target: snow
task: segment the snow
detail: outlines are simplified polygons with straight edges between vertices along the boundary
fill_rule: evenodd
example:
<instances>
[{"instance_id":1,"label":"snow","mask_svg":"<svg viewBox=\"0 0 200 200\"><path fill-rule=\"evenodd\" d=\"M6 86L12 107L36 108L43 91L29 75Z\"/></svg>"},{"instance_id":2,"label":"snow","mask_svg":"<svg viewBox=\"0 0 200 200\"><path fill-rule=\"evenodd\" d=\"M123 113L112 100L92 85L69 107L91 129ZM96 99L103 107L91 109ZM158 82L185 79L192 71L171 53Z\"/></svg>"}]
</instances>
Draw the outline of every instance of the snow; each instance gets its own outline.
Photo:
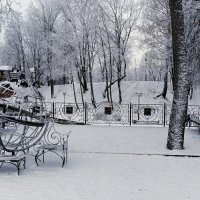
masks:
<instances>
[{"instance_id":1,"label":"snow","mask_svg":"<svg viewBox=\"0 0 200 200\"><path fill-rule=\"evenodd\" d=\"M142 95L139 100L141 104L150 104L171 103L172 101L173 94L172 90L172 86L169 82L168 87L167 100L165 100L161 98L154 98L162 92L164 83L163 82L147 81L123 81L121 87L123 103L125 104L128 103L132 103L137 104L138 102L138 97L137 93L142 93ZM46 97L46 101L50 102L55 101L63 102L64 101L64 97L63 92L67 92L66 93L65 99L66 103L74 103L73 89L71 84L67 84L69 85L55 85L55 93L54 98L51 98L50 91L50 87L46 86L42 87L39 91ZM96 102L100 102L108 100L103 98L103 94L105 87L106 83L94 83L94 88L95 98ZM191 106L192 105L199 105L199 102L200 90L196 89L194 92L193 99L188 101ZM77 98L78 103L82 103L81 98L80 87L78 83L75 83L76 92ZM114 85L112 91L113 96L113 100L114 102L118 102L118 94L117 85ZM91 101L91 95L90 91L87 91L84 95L84 101L90 103Z\"/></svg>"},{"instance_id":2,"label":"snow","mask_svg":"<svg viewBox=\"0 0 200 200\"><path fill-rule=\"evenodd\" d=\"M184 200L188 199L199 200L199 189L200 177L199 168L200 162L199 158L177 157L166 157L158 154L175 154L200 155L200 149L199 147L200 137L197 130L191 128L186 130L185 143L186 150L182 151L170 151L166 149L167 128L161 127L144 127L136 126L132 127L124 126L75 126L57 125L57 130L72 130L69 142L69 159L67 165L61 168L61 160L53 154L48 154L44 163L37 167L32 156L27 157L27 169L21 171L20 176L17 176L16 169L12 166L6 165L0 170L1 176L0 187L1 199L11 200L15 199L26 200L41 199L56 200L110 200L114 199L121 200L130 200L134 199L141 200L147 200L151 199L156 200L174 200L179 199Z\"/></svg>"},{"instance_id":3,"label":"snow","mask_svg":"<svg viewBox=\"0 0 200 200\"><path fill-rule=\"evenodd\" d=\"M122 93L123 103L137 103L138 101L138 95L135 93L142 93L142 97L140 99L140 103L159 103L164 101L161 99L156 99L155 101L154 97L162 92L163 87L163 83L161 82L148 82L143 81L138 82L128 81L126 82L122 82L122 86L121 87ZM51 99L50 94L50 88L46 86L42 87L39 91L46 97L46 101L62 101L62 103L64 99L63 92L66 92L66 102L72 103L74 102L74 98L72 89L73 89L71 84L67 84L69 85L56 85L55 88L55 94L53 99ZM96 102L100 102L105 101L107 100L103 98L103 92L105 88L106 83L94 83L94 89ZM117 85L114 85L112 91L113 96L113 100L118 103L118 94ZM80 104L82 102L81 99L80 86L76 82L75 86L77 95L77 100ZM89 103L91 100L90 91L87 91L84 95L84 100ZM170 91L169 94L170 99L172 99L172 94ZM171 89L168 90L171 91Z\"/></svg>"},{"instance_id":4,"label":"snow","mask_svg":"<svg viewBox=\"0 0 200 200\"><path fill-rule=\"evenodd\" d=\"M0 65L0 71L12 71L13 67L12 66Z\"/></svg>"},{"instance_id":5,"label":"snow","mask_svg":"<svg viewBox=\"0 0 200 200\"><path fill-rule=\"evenodd\" d=\"M17 171L15 167L10 165L5 165L0 170L0 189L1 199L12 200L56 200L158 200L199 200L200 182L200 158L194 156L200 156L200 137L197 128L186 128L184 150L180 151L176 150L171 151L166 149L168 127L148 125L144 126L96 125L88 125L84 126L76 125L56 125L56 129L60 132L72 130L69 139L69 156L68 163L62 168L60 159L55 155L51 154L47 154L45 158L45 163L41 163L37 168L33 156L27 156L27 169L22 169L19 177ZM122 87L124 103L137 103L138 99L136 92L142 92L141 103L162 103L162 99L154 99L154 97L162 91L163 83L153 82L123 82ZM71 85L64 86L55 86L55 94L56 98L50 99L50 88L44 87L40 89L41 93L46 96L46 101L63 101L63 92L67 92L66 98L66 102L74 102L73 94ZM97 103L106 100L102 98L102 94L105 84L94 83ZM117 102L118 95L117 90L113 89L113 97ZM85 101L90 101L90 93L88 92L84 95ZM80 103L81 102L78 84L76 84L77 94ZM198 93L194 99L190 104L198 103ZM171 89L168 94L168 102L170 102L172 97Z\"/></svg>"}]
</instances>

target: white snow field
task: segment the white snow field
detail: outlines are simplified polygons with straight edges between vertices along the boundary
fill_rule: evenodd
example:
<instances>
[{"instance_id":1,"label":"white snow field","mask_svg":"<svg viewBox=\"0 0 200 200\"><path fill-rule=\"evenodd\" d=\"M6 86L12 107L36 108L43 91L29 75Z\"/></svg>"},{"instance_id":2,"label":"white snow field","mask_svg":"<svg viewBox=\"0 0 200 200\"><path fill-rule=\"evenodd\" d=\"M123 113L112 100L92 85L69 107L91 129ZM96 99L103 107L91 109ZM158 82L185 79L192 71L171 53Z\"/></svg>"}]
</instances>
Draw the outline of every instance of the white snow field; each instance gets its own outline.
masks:
<instances>
[{"instance_id":1,"label":"white snow field","mask_svg":"<svg viewBox=\"0 0 200 200\"><path fill-rule=\"evenodd\" d=\"M138 102L138 95L135 93L142 93L142 97L140 99L140 103L143 104L149 104L170 103L172 100L173 95L171 83L168 84L167 100L163 100L162 98L154 98L161 93L163 89L163 82L147 81L123 81L121 87L123 103L130 103L137 104ZM46 86L40 88L40 92L45 96L47 102L48 101L56 101L63 102L64 99L63 92L66 92L66 103L74 103L74 96L71 83L70 85L55 85L55 91L54 98L51 98L50 93L50 87ZM94 90L95 98L96 102L100 102L105 101L108 99L104 99L102 94L105 88L106 83L94 83ZM192 105L199 105L200 90L198 89L194 89L193 99L189 100L189 104ZM114 103L115 102L119 102L117 84L113 85L112 94ZM82 102L81 100L80 85L77 83L75 83L76 92L77 100L80 104ZM89 104L91 101L91 96L90 87L88 91L84 94L84 101L88 102Z\"/></svg>"},{"instance_id":2,"label":"white snow field","mask_svg":"<svg viewBox=\"0 0 200 200\"><path fill-rule=\"evenodd\" d=\"M188 155L200 155L200 136L195 128L186 129L185 140L185 150L181 151L170 151L166 149L167 132L167 128L162 127L118 126L81 126L57 125L58 131L65 131L72 130L69 140L69 159L67 164L61 169L61 160L53 154L48 154L45 163L41 163L39 167L37 167L32 156L27 158L27 169L21 171L20 177L17 175L16 168L6 164L0 171L0 199L3 200L189 200L199 200L200 190L200 158L190 157L170 157L158 154L164 154L179 155L183 154Z\"/></svg>"}]
</instances>

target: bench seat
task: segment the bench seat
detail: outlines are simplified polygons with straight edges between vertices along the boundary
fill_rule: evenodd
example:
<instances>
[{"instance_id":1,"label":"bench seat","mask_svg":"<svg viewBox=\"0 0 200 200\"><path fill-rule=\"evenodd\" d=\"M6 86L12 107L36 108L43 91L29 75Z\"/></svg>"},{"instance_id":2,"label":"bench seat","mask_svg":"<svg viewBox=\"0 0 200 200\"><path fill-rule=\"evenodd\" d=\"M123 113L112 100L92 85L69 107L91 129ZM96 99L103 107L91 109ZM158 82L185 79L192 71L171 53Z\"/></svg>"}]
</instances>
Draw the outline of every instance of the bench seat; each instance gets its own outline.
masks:
<instances>
[{"instance_id":1,"label":"bench seat","mask_svg":"<svg viewBox=\"0 0 200 200\"><path fill-rule=\"evenodd\" d=\"M26 156L24 155L0 155L0 161L1 165L0 167L4 166L2 165L6 163L13 165L17 168L18 174L19 176L20 172L20 167L22 162L25 170L26 164Z\"/></svg>"}]
</instances>

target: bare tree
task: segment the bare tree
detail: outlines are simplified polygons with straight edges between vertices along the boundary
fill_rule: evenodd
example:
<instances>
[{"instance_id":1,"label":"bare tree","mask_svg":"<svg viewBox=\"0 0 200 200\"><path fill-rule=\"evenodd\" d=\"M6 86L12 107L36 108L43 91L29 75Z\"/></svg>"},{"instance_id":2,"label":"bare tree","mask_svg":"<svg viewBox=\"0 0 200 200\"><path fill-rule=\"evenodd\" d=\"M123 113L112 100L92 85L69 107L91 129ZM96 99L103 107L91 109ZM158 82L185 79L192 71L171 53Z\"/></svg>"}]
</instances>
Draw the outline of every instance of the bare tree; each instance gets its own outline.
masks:
<instances>
[{"instance_id":1,"label":"bare tree","mask_svg":"<svg viewBox=\"0 0 200 200\"><path fill-rule=\"evenodd\" d=\"M46 61L48 68L48 73L49 73L47 78L48 80L48 85L51 86L51 98L53 98L54 94L54 83L52 71L53 51L52 53L53 39L53 35L56 31L55 28L55 24L58 17L60 13L60 8L57 3L56 1L46 0L37 0L36 4L34 5L32 9L34 10L33 15L34 13L35 18L37 18L39 25L43 27L43 34L45 35L46 47Z\"/></svg>"},{"instance_id":2,"label":"bare tree","mask_svg":"<svg viewBox=\"0 0 200 200\"><path fill-rule=\"evenodd\" d=\"M187 50L187 54L188 66L189 66L191 70L190 71L190 99L192 98L193 94L193 88L198 85L199 81L199 67L200 61L199 56L200 48L199 50L200 34L200 25L199 21L200 15L199 8L200 10L200 1L190 0L185 2L184 11L185 9L185 18L186 34Z\"/></svg>"},{"instance_id":3,"label":"bare tree","mask_svg":"<svg viewBox=\"0 0 200 200\"><path fill-rule=\"evenodd\" d=\"M2 27L2 26L6 19L7 19L8 15L12 9L11 10L12 4L14 0L0 0L0 31Z\"/></svg>"},{"instance_id":4,"label":"bare tree","mask_svg":"<svg viewBox=\"0 0 200 200\"><path fill-rule=\"evenodd\" d=\"M21 13L15 12L13 10L12 14L7 21L6 32L5 39L7 47L10 46L8 47L12 48L13 52L15 52L15 57L16 63L12 63L15 64L17 64L20 69L20 71L26 74L27 67L26 64L26 57L24 49L24 40L22 31L22 27L23 21L20 14Z\"/></svg>"},{"instance_id":5,"label":"bare tree","mask_svg":"<svg viewBox=\"0 0 200 200\"><path fill-rule=\"evenodd\" d=\"M167 0L150 0L148 1L144 1L144 7L142 17L142 23L139 29L141 33L145 36L143 40L142 39L142 44L146 46L151 50L153 50L157 52L157 56L159 60L163 63L163 61L165 62L164 67L165 65L163 72L162 70L164 84L163 91L157 97L161 96L165 99L167 94L168 82L168 73L172 71L172 66L171 59L172 61L171 53L172 55L171 36L171 25L170 16L169 1ZM172 77L172 72L171 75Z\"/></svg>"},{"instance_id":6,"label":"bare tree","mask_svg":"<svg viewBox=\"0 0 200 200\"><path fill-rule=\"evenodd\" d=\"M129 46L129 42L131 35L140 13L140 8L136 7L136 2L128 0L122 0L124 1L116 0L112 1L108 0L104 0L98 5L102 8L101 10L105 16L106 28L107 36L112 42L113 43L109 46L112 48L112 58L116 66L116 70L117 76L116 80L111 83L112 85L116 82L118 86L119 97L119 101L120 105L122 103L121 82L126 76L127 60L127 53ZM111 86L106 86L109 87Z\"/></svg>"}]
</instances>

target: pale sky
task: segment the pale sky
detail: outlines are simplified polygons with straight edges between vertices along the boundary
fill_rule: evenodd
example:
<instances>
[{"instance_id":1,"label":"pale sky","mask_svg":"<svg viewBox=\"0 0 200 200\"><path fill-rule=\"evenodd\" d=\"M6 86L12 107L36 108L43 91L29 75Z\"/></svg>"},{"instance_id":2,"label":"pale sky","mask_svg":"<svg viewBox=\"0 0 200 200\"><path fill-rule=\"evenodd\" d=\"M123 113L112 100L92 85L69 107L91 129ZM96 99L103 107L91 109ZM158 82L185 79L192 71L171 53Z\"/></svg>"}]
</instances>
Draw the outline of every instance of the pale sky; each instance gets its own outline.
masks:
<instances>
[{"instance_id":1,"label":"pale sky","mask_svg":"<svg viewBox=\"0 0 200 200\"><path fill-rule=\"evenodd\" d=\"M17 0L20 2L20 6L15 4L13 4L13 8L22 12L22 13L26 13L25 12L29 5L31 1L32 0Z\"/></svg>"},{"instance_id":2,"label":"pale sky","mask_svg":"<svg viewBox=\"0 0 200 200\"><path fill-rule=\"evenodd\" d=\"M22 15L26 14L26 10L31 2L31 0L17 0L15 1L20 3L20 5L13 3L12 7L14 7L12 8L22 13L24 14ZM4 32L4 28L0 33L0 46L1 44L2 43L3 43Z\"/></svg>"}]
</instances>

